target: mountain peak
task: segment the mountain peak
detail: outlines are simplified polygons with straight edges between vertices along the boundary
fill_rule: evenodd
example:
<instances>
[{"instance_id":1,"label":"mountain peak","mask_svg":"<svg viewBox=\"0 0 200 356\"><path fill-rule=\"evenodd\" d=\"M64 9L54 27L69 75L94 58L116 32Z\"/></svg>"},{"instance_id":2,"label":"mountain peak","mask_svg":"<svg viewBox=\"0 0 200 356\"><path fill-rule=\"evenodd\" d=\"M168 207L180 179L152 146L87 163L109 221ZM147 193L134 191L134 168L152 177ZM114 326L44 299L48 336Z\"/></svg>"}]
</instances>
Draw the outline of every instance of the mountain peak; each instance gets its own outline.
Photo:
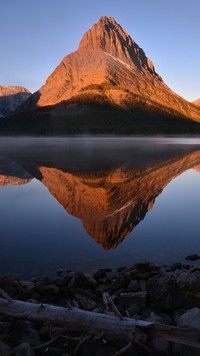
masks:
<instances>
[{"instance_id":1,"label":"mountain peak","mask_svg":"<svg viewBox=\"0 0 200 356\"><path fill-rule=\"evenodd\" d=\"M155 73L154 67L152 61L148 58L146 56L144 52L135 42L121 26L117 23L113 17L102 16L97 23L92 26L84 35L80 43L79 50L86 50L84 49L95 51L103 50L106 54L110 55L127 64L132 66L141 71L146 70L152 73Z\"/></svg>"},{"instance_id":2,"label":"mountain peak","mask_svg":"<svg viewBox=\"0 0 200 356\"><path fill-rule=\"evenodd\" d=\"M59 105L51 110L61 113L67 113L67 115L75 115L90 110L94 103L99 107L105 104L109 106L113 109L113 105L121 109L128 110L134 110L140 102L140 107L144 107L143 102L150 106L150 112L152 109L152 105L155 105L155 111L161 110L173 110L174 113L179 112L181 115L190 116L198 120L200 115L198 107L187 102L171 91L165 84L162 79L155 71L152 61L146 56L144 52L124 29L117 23L113 17L102 16L83 36L78 49L64 58L37 93L35 93L22 109L26 110L30 107L35 109L41 107Z\"/></svg>"},{"instance_id":3,"label":"mountain peak","mask_svg":"<svg viewBox=\"0 0 200 356\"><path fill-rule=\"evenodd\" d=\"M112 17L105 16L101 16L98 22L101 22L107 24L111 23L112 24L117 24L118 25L114 18Z\"/></svg>"}]
</instances>

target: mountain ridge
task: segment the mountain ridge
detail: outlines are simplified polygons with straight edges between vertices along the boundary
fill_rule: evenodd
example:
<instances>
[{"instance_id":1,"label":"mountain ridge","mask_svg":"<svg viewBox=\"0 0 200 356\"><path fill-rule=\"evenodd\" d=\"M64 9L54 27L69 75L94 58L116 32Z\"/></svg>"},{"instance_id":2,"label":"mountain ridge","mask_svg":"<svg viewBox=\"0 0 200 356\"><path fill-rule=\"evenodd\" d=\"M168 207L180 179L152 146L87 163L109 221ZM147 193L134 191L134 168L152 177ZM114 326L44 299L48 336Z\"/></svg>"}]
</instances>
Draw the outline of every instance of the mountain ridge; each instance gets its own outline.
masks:
<instances>
[{"instance_id":1,"label":"mountain ridge","mask_svg":"<svg viewBox=\"0 0 200 356\"><path fill-rule=\"evenodd\" d=\"M4 86L0 85L0 115L1 117L5 117L9 115L19 107L23 102L27 100L31 95L30 91L24 87L20 86Z\"/></svg>"}]
</instances>

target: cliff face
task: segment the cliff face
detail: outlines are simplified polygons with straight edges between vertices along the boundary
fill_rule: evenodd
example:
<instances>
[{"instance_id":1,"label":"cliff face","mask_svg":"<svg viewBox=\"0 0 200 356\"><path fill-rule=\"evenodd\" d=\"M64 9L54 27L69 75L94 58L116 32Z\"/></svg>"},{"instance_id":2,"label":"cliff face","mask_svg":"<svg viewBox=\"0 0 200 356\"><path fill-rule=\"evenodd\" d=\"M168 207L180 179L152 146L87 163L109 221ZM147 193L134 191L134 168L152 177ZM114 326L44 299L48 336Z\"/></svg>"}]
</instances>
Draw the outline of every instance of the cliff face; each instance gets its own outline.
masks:
<instances>
[{"instance_id":1,"label":"cliff face","mask_svg":"<svg viewBox=\"0 0 200 356\"><path fill-rule=\"evenodd\" d=\"M26 88L19 86L0 86L0 115L1 117L5 117L9 115L19 107L25 100L31 96L31 94Z\"/></svg>"},{"instance_id":2,"label":"cliff face","mask_svg":"<svg viewBox=\"0 0 200 356\"><path fill-rule=\"evenodd\" d=\"M42 177L41 180L44 185L47 186L51 194L57 199L67 212L82 220L81 221L88 234L92 237L106 249L115 248L137 225L145 216L153 206L155 199L162 191L165 186L173 179L185 171L198 165L200 158L200 151L166 160L159 164L150 166L145 171L144 169L136 170L129 168L120 167L111 171L102 173L99 175L75 174L50 167L40 166L38 167Z\"/></svg>"},{"instance_id":3,"label":"cliff face","mask_svg":"<svg viewBox=\"0 0 200 356\"><path fill-rule=\"evenodd\" d=\"M90 30L86 32L81 41L78 50L66 56L50 76L38 92L34 94L31 105L41 107L50 105L54 105L73 98L73 106L65 106L65 111L71 113L77 110L76 105L82 100L87 103L91 101L95 102L105 102L127 110L131 107L134 101L144 99L147 104L152 105L153 102L174 110L186 116L194 119L200 122L200 111L196 106L182 98L170 90L157 73L151 60L147 58L144 52L127 33L112 17L103 16ZM139 98L134 97L133 94L139 95Z\"/></svg>"}]
</instances>

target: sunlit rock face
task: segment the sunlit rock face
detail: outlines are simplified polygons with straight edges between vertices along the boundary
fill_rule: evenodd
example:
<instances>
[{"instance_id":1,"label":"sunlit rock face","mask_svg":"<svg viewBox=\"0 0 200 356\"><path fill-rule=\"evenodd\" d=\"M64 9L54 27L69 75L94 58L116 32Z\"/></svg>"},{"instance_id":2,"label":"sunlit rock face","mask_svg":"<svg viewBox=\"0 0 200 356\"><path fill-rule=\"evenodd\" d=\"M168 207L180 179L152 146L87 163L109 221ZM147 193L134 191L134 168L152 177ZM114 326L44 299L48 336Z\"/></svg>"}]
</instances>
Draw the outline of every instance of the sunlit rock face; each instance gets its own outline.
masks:
<instances>
[{"instance_id":1,"label":"sunlit rock face","mask_svg":"<svg viewBox=\"0 0 200 356\"><path fill-rule=\"evenodd\" d=\"M67 212L80 219L88 234L92 237L106 249L116 248L118 244L126 238L129 234L145 216L153 206L156 198L170 181L185 171L198 165L200 160L200 151L175 157L169 159L165 159L159 163L150 165L146 168L136 169L125 167L119 167L113 170L87 173L81 171L74 173L56 168L43 166L38 167L41 174L41 180L44 185L47 186L50 192L59 202Z\"/></svg>"},{"instance_id":2,"label":"sunlit rock face","mask_svg":"<svg viewBox=\"0 0 200 356\"><path fill-rule=\"evenodd\" d=\"M25 100L31 96L31 94L26 88L19 86L0 86L0 117L6 117L19 107Z\"/></svg>"},{"instance_id":3,"label":"sunlit rock face","mask_svg":"<svg viewBox=\"0 0 200 356\"><path fill-rule=\"evenodd\" d=\"M192 102L196 105L200 106L200 98L196 100L194 102Z\"/></svg>"},{"instance_id":4,"label":"sunlit rock face","mask_svg":"<svg viewBox=\"0 0 200 356\"><path fill-rule=\"evenodd\" d=\"M7 159L0 157L0 188L1 186L10 185L21 185L29 183L32 179L33 177L24 169L17 162Z\"/></svg>"},{"instance_id":5,"label":"sunlit rock face","mask_svg":"<svg viewBox=\"0 0 200 356\"><path fill-rule=\"evenodd\" d=\"M76 106L81 102L87 103L95 102L99 103L104 102L110 105L115 105L126 110L130 109L134 102L144 100L146 104L153 105L160 104L175 111L198 121L200 120L200 110L193 104L185 100L170 90L157 73L151 60L146 56L144 52L118 23L111 17L102 16L99 20L92 28L85 33L80 43L78 50L66 56L49 77L44 85L32 97L25 109L54 105L73 98L73 102L65 106L65 111L70 114L81 109ZM140 97L133 97L137 95Z\"/></svg>"}]
</instances>

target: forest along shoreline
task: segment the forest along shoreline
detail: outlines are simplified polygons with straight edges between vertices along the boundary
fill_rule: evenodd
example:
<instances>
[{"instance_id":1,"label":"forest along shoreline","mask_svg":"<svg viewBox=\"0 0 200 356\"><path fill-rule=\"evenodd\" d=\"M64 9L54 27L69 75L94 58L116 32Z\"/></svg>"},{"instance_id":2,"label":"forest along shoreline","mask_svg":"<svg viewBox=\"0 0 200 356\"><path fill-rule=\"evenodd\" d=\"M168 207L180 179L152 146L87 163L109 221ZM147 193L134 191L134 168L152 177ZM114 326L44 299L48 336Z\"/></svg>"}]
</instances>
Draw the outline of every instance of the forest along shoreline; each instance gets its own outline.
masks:
<instances>
[{"instance_id":1,"label":"forest along shoreline","mask_svg":"<svg viewBox=\"0 0 200 356\"><path fill-rule=\"evenodd\" d=\"M0 287L7 295L13 299L34 303L46 304L83 309L89 312L104 313L111 315L116 315L115 306L120 316L148 321L156 323L200 330L200 267L194 264L177 263L162 266L152 263L139 263L127 268L120 268L116 271L109 269L100 269L90 275L71 271L64 273L62 269L57 271L57 278L33 278L28 281L21 280L15 275L0 275ZM118 354L126 345L122 340L109 341L104 334L92 338L84 334L84 327L82 333L66 333L63 327L55 326L51 323L33 322L17 318L13 318L0 314L0 355L64 355L87 355L102 356ZM197 355L200 351L196 348L167 341L159 337L148 337L144 340L140 340L129 345L129 349L124 351L123 355L193 355ZM105 293L111 298L112 302L105 304ZM198 258L197 254L187 258L194 261Z\"/></svg>"}]
</instances>

